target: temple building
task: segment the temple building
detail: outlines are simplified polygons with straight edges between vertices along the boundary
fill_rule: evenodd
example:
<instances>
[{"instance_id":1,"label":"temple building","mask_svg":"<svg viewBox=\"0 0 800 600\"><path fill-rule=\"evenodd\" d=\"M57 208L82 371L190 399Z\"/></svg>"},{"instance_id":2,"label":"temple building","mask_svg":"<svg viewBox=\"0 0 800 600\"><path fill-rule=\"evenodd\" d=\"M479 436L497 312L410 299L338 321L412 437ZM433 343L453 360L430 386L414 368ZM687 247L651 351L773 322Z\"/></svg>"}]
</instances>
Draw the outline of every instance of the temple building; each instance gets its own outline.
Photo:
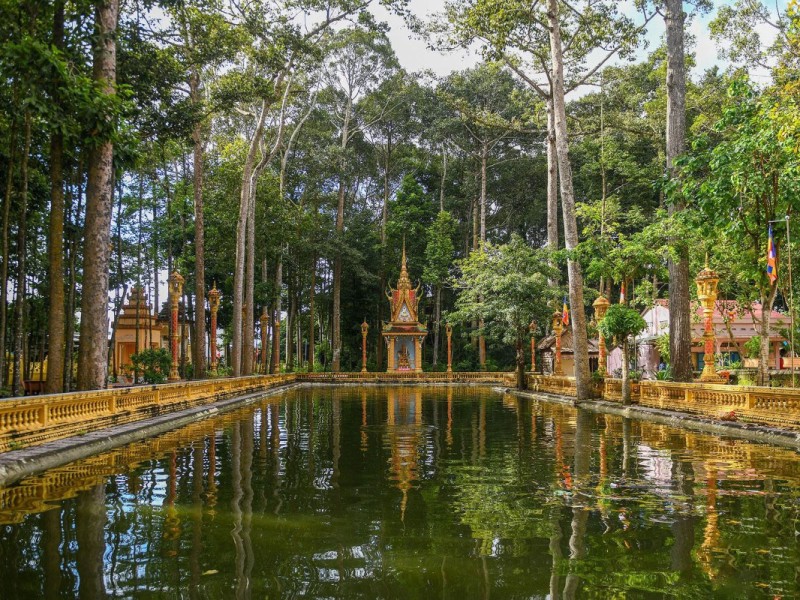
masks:
<instances>
[{"instance_id":1,"label":"temple building","mask_svg":"<svg viewBox=\"0 0 800 600\"><path fill-rule=\"evenodd\" d=\"M427 327L418 321L419 286L413 289L407 270L406 256L404 243L402 255L401 270L396 289L391 289L387 296L390 303L390 309L391 321L383 325L382 335L388 346L388 359L387 372L422 372L422 344L427 334Z\"/></svg>"},{"instance_id":2,"label":"temple building","mask_svg":"<svg viewBox=\"0 0 800 600\"><path fill-rule=\"evenodd\" d=\"M114 364L119 372L125 372L131 365L130 357L140 351L149 348L157 349L162 346L162 335L164 340L168 337L163 332L163 325L152 311L145 293L141 287L135 286L131 288L126 302L123 306L116 330L114 349Z\"/></svg>"}]
</instances>

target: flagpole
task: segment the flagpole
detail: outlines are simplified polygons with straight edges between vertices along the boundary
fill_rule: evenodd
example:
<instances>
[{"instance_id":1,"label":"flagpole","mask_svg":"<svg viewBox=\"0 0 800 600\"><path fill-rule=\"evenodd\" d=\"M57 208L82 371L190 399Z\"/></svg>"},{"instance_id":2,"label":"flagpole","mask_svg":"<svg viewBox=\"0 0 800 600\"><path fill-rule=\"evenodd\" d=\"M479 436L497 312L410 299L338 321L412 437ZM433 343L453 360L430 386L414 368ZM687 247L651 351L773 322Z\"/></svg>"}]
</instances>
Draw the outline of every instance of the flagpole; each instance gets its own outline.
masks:
<instances>
[{"instance_id":1,"label":"flagpole","mask_svg":"<svg viewBox=\"0 0 800 600\"><path fill-rule=\"evenodd\" d=\"M790 238L790 218L788 214L785 217L787 240L788 268L789 297L790 311L790 333L791 355L792 387L795 388L795 372L794 353L795 348L794 344L795 326L794 304L793 299L792 274L791 245Z\"/></svg>"}]
</instances>

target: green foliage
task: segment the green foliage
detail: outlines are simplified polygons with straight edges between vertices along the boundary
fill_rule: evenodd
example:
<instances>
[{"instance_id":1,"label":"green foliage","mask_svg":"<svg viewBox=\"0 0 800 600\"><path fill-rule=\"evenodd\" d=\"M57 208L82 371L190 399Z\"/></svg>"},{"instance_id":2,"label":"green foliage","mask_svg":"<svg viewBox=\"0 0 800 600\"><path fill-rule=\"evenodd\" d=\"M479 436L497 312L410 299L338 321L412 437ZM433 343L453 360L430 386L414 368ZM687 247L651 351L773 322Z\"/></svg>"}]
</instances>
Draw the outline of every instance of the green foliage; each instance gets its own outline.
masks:
<instances>
[{"instance_id":1,"label":"green foliage","mask_svg":"<svg viewBox=\"0 0 800 600\"><path fill-rule=\"evenodd\" d=\"M663 333L655 338L654 342L655 346L661 357L668 366L670 362L670 344L669 333Z\"/></svg>"},{"instance_id":2,"label":"green foliage","mask_svg":"<svg viewBox=\"0 0 800 600\"><path fill-rule=\"evenodd\" d=\"M758 358L760 353L761 341L760 336L753 336L747 340L744 345L744 350L747 358Z\"/></svg>"},{"instance_id":3,"label":"green foliage","mask_svg":"<svg viewBox=\"0 0 800 600\"><path fill-rule=\"evenodd\" d=\"M140 373L141 378L148 384L156 384L163 383L167 380L172 361L169 352L163 348L156 349L146 349L131 356L132 369Z\"/></svg>"},{"instance_id":4,"label":"green foliage","mask_svg":"<svg viewBox=\"0 0 800 600\"><path fill-rule=\"evenodd\" d=\"M453 237L456 231L457 224L451 214L442 210L427 230L427 244L425 250L425 267L423 273L423 280L428 284L436 286L441 285L448 279L455 252Z\"/></svg>"},{"instance_id":5,"label":"green foliage","mask_svg":"<svg viewBox=\"0 0 800 600\"><path fill-rule=\"evenodd\" d=\"M621 304L612 304L608 309L606 315L598 324L598 329L601 335L606 339L608 343L613 343L615 339L620 343L626 339L637 335L646 328L647 324L638 311Z\"/></svg>"},{"instance_id":6,"label":"green foliage","mask_svg":"<svg viewBox=\"0 0 800 600\"><path fill-rule=\"evenodd\" d=\"M513 236L508 244L496 245L488 243L479 251L472 252L469 257L458 262L457 267L460 272L453 282L459 293L455 305L455 310L448 314L448 319L452 321L484 320L484 333L489 337L508 344L518 343L527 333L529 324L533 320L543 324L547 322L550 315L550 303L559 297L559 290L550 286L548 280L553 274L547 251L531 248L519 236Z\"/></svg>"}]
</instances>

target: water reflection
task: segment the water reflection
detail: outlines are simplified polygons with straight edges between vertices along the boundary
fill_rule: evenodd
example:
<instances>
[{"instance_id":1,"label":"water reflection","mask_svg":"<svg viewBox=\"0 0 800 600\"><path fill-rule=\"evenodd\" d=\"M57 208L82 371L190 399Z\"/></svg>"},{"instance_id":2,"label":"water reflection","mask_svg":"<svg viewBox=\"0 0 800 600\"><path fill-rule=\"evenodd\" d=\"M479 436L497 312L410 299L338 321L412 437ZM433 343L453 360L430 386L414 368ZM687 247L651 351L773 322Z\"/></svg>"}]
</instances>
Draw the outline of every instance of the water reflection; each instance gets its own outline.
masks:
<instances>
[{"instance_id":1,"label":"water reflection","mask_svg":"<svg viewBox=\"0 0 800 600\"><path fill-rule=\"evenodd\" d=\"M245 599L268 596L351 597L429 597L434 589L444 598L664 596L687 597L791 597L799 594L797 533L800 462L795 452L504 396L478 388L390 388L307 389L47 473L0 491L0 596L9 598L212 597Z\"/></svg>"}]
</instances>

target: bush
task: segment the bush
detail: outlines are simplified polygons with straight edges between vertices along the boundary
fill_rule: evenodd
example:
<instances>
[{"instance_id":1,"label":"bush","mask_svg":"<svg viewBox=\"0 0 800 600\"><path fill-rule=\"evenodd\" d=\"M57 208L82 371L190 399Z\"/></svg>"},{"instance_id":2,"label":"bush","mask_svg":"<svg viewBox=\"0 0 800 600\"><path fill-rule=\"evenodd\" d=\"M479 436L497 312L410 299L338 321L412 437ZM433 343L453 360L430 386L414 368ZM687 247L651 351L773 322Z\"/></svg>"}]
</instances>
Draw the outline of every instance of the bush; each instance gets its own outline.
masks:
<instances>
[{"instance_id":1,"label":"bush","mask_svg":"<svg viewBox=\"0 0 800 600\"><path fill-rule=\"evenodd\" d=\"M668 381L672 380L671 368L667 367L666 369L655 372L655 376L656 380L661 381Z\"/></svg>"},{"instance_id":2,"label":"bush","mask_svg":"<svg viewBox=\"0 0 800 600\"><path fill-rule=\"evenodd\" d=\"M745 354L747 358L758 358L760 353L761 344L761 340L760 336L752 336L744 345Z\"/></svg>"},{"instance_id":3,"label":"bush","mask_svg":"<svg viewBox=\"0 0 800 600\"><path fill-rule=\"evenodd\" d=\"M131 356L132 365L132 369L140 374L141 379L146 383L153 384L163 383L167 380L171 364L171 358L169 353L166 349L161 348L157 349L146 349L138 353Z\"/></svg>"}]
</instances>

